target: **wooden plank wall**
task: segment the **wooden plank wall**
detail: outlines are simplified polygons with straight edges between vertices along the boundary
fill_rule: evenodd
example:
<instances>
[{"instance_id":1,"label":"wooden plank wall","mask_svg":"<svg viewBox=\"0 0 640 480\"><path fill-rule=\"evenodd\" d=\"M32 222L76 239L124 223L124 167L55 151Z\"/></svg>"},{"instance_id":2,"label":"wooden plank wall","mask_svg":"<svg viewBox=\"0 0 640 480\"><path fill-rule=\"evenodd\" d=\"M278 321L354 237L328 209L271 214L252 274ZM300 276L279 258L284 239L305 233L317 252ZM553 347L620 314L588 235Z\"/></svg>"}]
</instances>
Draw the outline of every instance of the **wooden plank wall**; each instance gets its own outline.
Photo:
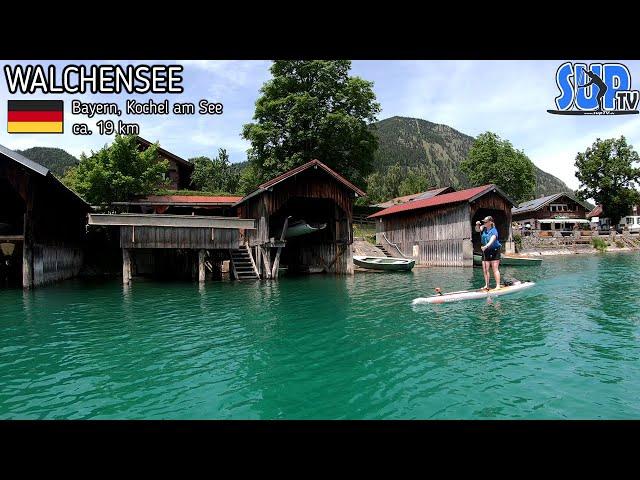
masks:
<instances>
[{"instance_id":1,"label":"wooden plank wall","mask_svg":"<svg viewBox=\"0 0 640 480\"><path fill-rule=\"evenodd\" d=\"M134 236L134 227L120 227L120 248L140 249L144 248L155 249L169 248L174 249L235 249L239 248L240 233L238 229L200 228L141 227L135 227L135 239Z\"/></svg>"},{"instance_id":2,"label":"wooden plank wall","mask_svg":"<svg viewBox=\"0 0 640 480\"><path fill-rule=\"evenodd\" d=\"M306 177L294 178L287 182L280 185L275 186L273 192L267 192L266 199L267 213L272 214L279 210L290 198L317 198L332 199L345 212L351 217L352 213L352 204L353 200L352 193L336 181L325 176L321 177Z\"/></svg>"},{"instance_id":3,"label":"wooden plank wall","mask_svg":"<svg viewBox=\"0 0 640 480\"><path fill-rule=\"evenodd\" d=\"M293 253L293 258L296 264L314 267L324 268L327 273L344 274L353 274L353 254L350 246L345 244L324 244L320 244L304 246L295 249Z\"/></svg>"},{"instance_id":4,"label":"wooden plank wall","mask_svg":"<svg viewBox=\"0 0 640 480\"><path fill-rule=\"evenodd\" d=\"M333 200L342 211L341 217L351 230L353 202L353 195L350 191L333 179L325 176L306 175L302 174L273 187L273 191L266 191L247 201L241 210L241 217L256 219L256 230L247 232L247 237L251 245L256 245L268 242L270 237L269 226L270 216L279 211L288 200L295 198L326 199ZM341 236L349 237L352 233L346 234L342 231Z\"/></svg>"},{"instance_id":5,"label":"wooden plank wall","mask_svg":"<svg viewBox=\"0 0 640 480\"><path fill-rule=\"evenodd\" d=\"M267 206L267 197L270 193L266 192L263 194L255 197L247 201L245 205L241 208L240 216L244 218L254 218L256 221L256 229L246 231L246 238L251 246L261 245L269 241L269 224L270 218Z\"/></svg>"},{"instance_id":6,"label":"wooden plank wall","mask_svg":"<svg viewBox=\"0 0 640 480\"><path fill-rule=\"evenodd\" d=\"M39 286L70 278L77 276L82 267L84 255L82 248L72 248L60 246L40 245L35 245L33 249L33 255L34 271L33 276L34 286Z\"/></svg>"},{"instance_id":7,"label":"wooden plank wall","mask_svg":"<svg viewBox=\"0 0 640 480\"><path fill-rule=\"evenodd\" d=\"M0 175L3 179L2 186L12 188L19 196L24 205L17 205L15 201L9 208L16 210L10 214L14 220L24 213L23 222L24 242L22 247L23 253L23 287L30 288L77 276L82 266L86 235L86 215L90 208L50 176L44 177L32 172L21 165L5 157L0 157Z\"/></svg>"},{"instance_id":8,"label":"wooden plank wall","mask_svg":"<svg viewBox=\"0 0 640 480\"><path fill-rule=\"evenodd\" d=\"M464 240L469 240L471 235L468 203L461 203L456 205L448 206L440 209L422 210L401 215L382 217L382 222L376 222L376 239L379 244L388 245L381 234L384 232L389 241L397 244L404 255L415 259L417 264L439 266L464 266L463 249ZM418 246L417 255L414 255L414 245Z\"/></svg>"}]
</instances>

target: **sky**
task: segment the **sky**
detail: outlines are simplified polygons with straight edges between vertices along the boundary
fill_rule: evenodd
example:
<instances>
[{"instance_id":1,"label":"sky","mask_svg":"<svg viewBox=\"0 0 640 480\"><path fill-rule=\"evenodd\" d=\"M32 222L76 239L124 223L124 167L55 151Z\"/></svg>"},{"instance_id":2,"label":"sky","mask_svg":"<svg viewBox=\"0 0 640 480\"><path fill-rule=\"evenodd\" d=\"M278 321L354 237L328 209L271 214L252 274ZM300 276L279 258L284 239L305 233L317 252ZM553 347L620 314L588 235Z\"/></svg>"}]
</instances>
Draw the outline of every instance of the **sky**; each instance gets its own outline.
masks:
<instances>
[{"instance_id":1,"label":"sky","mask_svg":"<svg viewBox=\"0 0 640 480\"><path fill-rule=\"evenodd\" d=\"M472 137L488 130L495 132L526 153L535 165L559 178L572 188L578 188L574 165L576 153L586 150L597 138L612 138L624 135L631 144L640 149L640 115L604 116L573 116L551 115L545 110L555 108L554 99L560 93L556 85L556 70L563 61L352 61L352 74L374 82L374 91L382 108L378 119L400 116L414 117L449 126ZM249 143L241 137L242 126L251 121L261 86L270 78L270 61L140 61L50 62L52 61L1 62L4 65L56 65L60 71L68 63L81 64L178 64L183 66L184 94L150 95L9 95L3 72L0 81L0 99L65 99L65 134L8 134L3 126L0 130L0 144L12 149L23 149L35 146L59 147L76 156L98 149L112 141L112 136L98 136L95 122L101 119L119 120L113 116L89 118L71 113L71 99L87 102L117 102L123 109L126 99L145 101L149 99L197 103L201 99L224 104L223 115L165 116L121 116L123 121L140 123L141 136L184 158L216 155L218 148L226 148L233 163L245 160ZM640 62L619 60L629 68L632 78L631 89L637 89L640 81ZM74 123L87 123L94 132L91 136L72 135L70 125ZM0 100L0 118L5 118L6 102ZM591 64L599 59L566 59Z\"/></svg>"}]
</instances>

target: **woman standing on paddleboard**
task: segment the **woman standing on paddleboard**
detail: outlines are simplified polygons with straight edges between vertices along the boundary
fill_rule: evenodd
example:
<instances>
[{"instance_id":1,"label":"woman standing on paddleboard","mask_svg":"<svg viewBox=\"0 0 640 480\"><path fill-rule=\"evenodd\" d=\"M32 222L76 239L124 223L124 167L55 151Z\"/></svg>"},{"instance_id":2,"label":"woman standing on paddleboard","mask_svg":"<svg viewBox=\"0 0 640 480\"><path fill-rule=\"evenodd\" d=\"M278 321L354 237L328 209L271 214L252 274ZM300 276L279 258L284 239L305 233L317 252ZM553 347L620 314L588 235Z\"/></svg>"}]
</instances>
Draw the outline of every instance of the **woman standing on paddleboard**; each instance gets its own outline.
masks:
<instances>
[{"instance_id":1,"label":"woman standing on paddleboard","mask_svg":"<svg viewBox=\"0 0 640 480\"><path fill-rule=\"evenodd\" d=\"M496 288L500 288L500 273L499 271L501 243L499 241L499 235L492 217L487 215L482 221L482 226L480 226L483 257L482 265L485 282L483 289L489 289L490 273L491 268L496 282Z\"/></svg>"}]
</instances>

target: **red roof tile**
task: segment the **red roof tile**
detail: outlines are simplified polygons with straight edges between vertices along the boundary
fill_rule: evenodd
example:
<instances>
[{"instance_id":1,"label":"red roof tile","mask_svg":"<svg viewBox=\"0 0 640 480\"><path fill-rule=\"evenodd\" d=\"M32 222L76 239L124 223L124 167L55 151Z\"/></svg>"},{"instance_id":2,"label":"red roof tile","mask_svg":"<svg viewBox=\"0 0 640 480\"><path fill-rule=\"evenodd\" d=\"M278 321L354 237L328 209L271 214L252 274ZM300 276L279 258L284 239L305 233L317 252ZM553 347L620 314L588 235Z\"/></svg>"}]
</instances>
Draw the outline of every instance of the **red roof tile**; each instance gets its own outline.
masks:
<instances>
[{"instance_id":1,"label":"red roof tile","mask_svg":"<svg viewBox=\"0 0 640 480\"><path fill-rule=\"evenodd\" d=\"M603 210L603 209L602 205L598 204L593 210L587 213L586 217L589 218L602 216Z\"/></svg>"},{"instance_id":2,"label":"red roof tile","mask_svg":"<svg viewBox=\"0 0 640 480\"><path fill-rule=\"evenodd\" d=\"M207 203L214 204L226 204L230 205L240 200L243 197L237 196L201 196L179 195L160 196L158 195L151 195L139 201L144 202L166 202L166 204L185 203L194 203L203 204Z\"/></svg>"},{"instance_id":3,"label":"red roof tile","mask_svg":"<svg viewBox=\"0 0 640 480\"><path fill-rule=\"evenodd\" d=\"M495 185L490 184L478 187L440 195L425 199L417 200L402 204L393 206L369 216L368 218L374 218L412 210L420 209L449 204L457 203L470 200L477 196L489 191L495 188L499 191Z\"/></svg>"}]
</instances>

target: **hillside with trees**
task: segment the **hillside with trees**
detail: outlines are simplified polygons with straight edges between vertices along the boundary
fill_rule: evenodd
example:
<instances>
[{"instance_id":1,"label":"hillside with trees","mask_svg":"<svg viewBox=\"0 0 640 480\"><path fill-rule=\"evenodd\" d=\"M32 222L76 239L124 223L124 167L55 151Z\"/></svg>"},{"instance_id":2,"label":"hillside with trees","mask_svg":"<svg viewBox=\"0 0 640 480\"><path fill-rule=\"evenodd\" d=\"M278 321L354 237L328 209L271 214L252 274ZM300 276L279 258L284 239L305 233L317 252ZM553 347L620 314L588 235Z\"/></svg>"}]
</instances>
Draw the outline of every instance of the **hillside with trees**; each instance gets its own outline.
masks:
<instances>
[{"instance_id":1,"label":"hillside with trees","mask_svg":"<svg viewBox=\"0 0 640 480\"><path fill-rule=\"evenodd\" d=\"M378 140L378 148L374 157L374 170L384 177L388 169L396 165L400 166L402 176L415 171L424 172L430 187L451 186L458 189L471 187L471 183L461 169L461 164L468 155L475 139L448 126L434 123L419 119L396 116L373 123L371 127ZM564 182L534 166L535 181L534 198L571 190Z\"/></svg>"},{"instance_id":2,"label":"hillside with trees","mask_svg":"<svg viewBox=\"0 0 640 480\"><path fill-rule=\"evenodd\" d=\"M31 160L39 164L44 166L53 172L56 176L61 177L71 168L77 166L79 162L77 158L60 148L42 147L33 147L23 150L17 150L18 153Z\"/></svg>"}]
</instances>

